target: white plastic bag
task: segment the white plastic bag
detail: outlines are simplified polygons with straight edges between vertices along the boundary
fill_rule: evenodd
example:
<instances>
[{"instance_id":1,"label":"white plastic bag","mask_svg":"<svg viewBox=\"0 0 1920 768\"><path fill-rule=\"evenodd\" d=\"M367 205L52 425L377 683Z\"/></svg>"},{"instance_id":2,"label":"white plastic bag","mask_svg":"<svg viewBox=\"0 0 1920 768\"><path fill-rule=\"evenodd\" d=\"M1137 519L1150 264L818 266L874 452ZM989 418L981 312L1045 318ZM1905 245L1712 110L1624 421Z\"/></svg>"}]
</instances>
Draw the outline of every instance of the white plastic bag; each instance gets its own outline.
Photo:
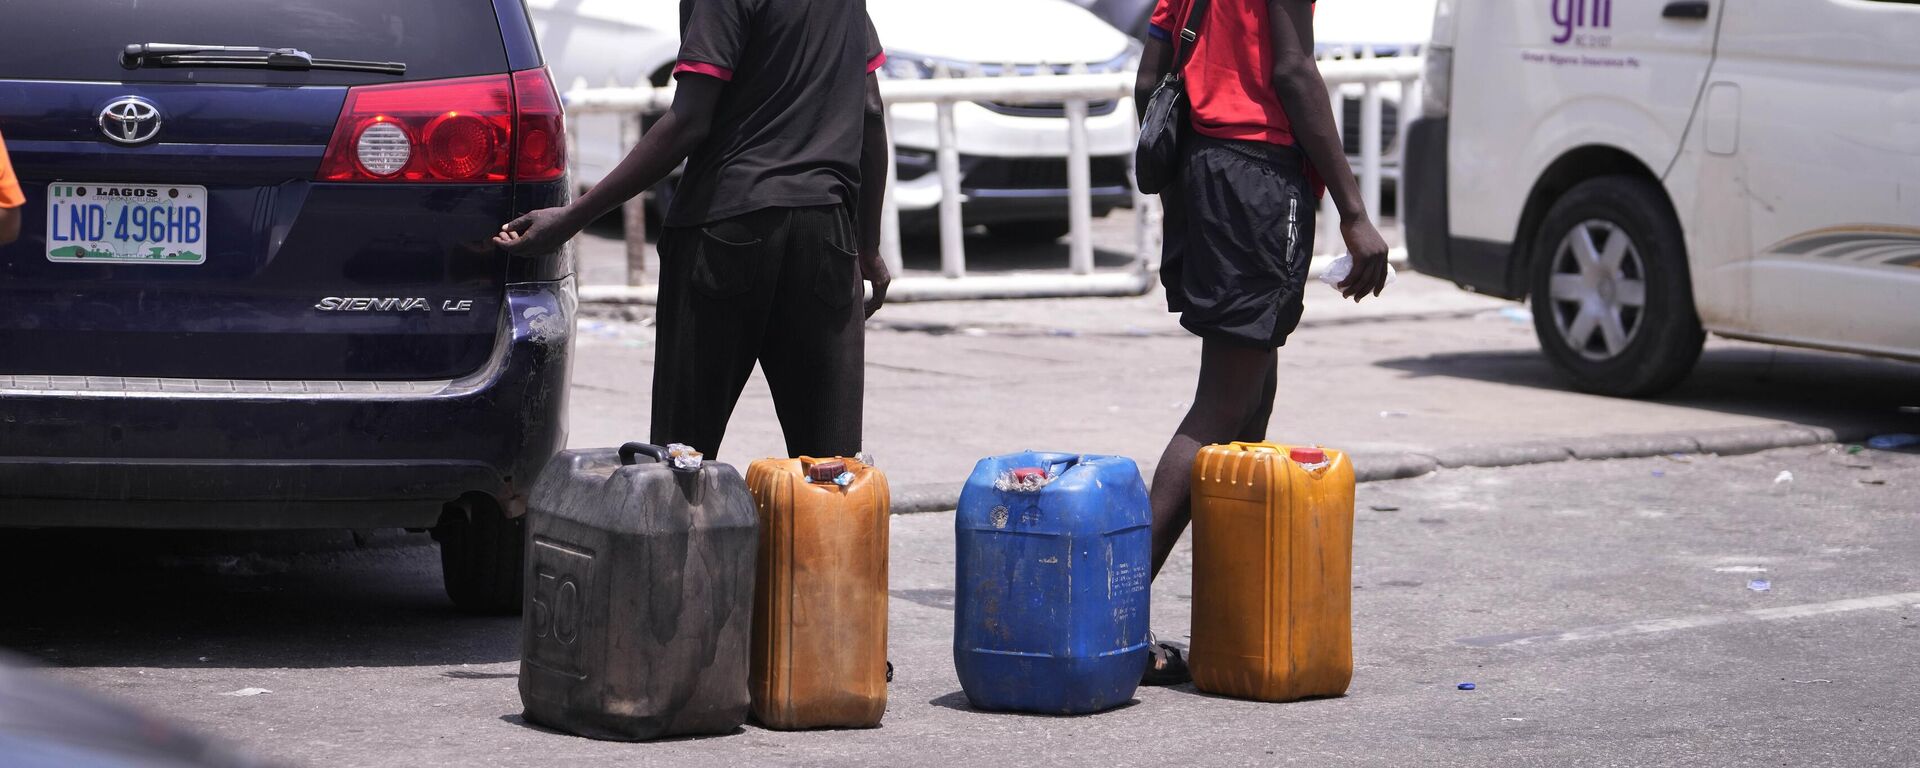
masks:
<instances>
[{"instance_id":1,"label":"white plastic bag","mask_svg":"<svg viewBox=\"0 0 1920 768\"><path fill-rule=\"evenodd\" d=\"M1351 254L1341 254L1329 264L1319 279L1324 283L1337 290L1342 282L1346 280L1351 273L1353 262ZM1396 278L1397 271L1389 263L1385 285L1392 285Z\"/></svg>"}]
</instances>

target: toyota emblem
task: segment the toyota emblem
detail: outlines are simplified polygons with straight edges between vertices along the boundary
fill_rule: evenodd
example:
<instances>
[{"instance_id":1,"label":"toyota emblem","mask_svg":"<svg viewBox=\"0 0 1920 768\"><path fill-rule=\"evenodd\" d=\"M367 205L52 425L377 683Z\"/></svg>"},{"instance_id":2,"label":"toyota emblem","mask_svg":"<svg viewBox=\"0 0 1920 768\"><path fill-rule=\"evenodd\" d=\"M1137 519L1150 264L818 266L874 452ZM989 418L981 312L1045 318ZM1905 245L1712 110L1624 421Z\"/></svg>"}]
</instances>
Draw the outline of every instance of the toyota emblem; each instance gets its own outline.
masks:
<instances>
[{"instance_id":1,"label":"toyota emblem","mask_svg":"<svg viewBox=\"0 0 1920 768\"><path fill-rule=\"evenodd\" d=\"M151 102L135 96L127 96L115 100L105 106L98 115L98 123L103 134L113 142L130 145L147 142L156 136L161 126L161 120L158 108Z\"/></svg>"}]
</instances>

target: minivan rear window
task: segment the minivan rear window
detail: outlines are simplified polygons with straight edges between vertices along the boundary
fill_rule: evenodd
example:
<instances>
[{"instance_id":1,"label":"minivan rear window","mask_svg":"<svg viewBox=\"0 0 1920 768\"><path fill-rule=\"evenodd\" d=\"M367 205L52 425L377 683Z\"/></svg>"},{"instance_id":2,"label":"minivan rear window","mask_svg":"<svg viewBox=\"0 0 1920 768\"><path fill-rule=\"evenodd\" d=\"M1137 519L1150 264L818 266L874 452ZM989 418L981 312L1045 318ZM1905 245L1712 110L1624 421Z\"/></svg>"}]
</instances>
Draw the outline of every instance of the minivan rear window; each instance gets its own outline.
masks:
<instances>
[{"instance_id":1,"label":"minivan rear window","mask_svg":"<svg viewBox=\"0 0 1920 768\"><path fill-rule=\"evenodd\" d=\"M443 78L505 72L507 59L492 0L7 0L0 9L0 79L154 82L203 82L290 85L343 85ZM408 66L404 75L330 71L296 71L203 67L145 67L129 70L120 65L120 53L128 44L153 42L300 49L315 58L403 62Z\"/></svg>"}]
</instances>

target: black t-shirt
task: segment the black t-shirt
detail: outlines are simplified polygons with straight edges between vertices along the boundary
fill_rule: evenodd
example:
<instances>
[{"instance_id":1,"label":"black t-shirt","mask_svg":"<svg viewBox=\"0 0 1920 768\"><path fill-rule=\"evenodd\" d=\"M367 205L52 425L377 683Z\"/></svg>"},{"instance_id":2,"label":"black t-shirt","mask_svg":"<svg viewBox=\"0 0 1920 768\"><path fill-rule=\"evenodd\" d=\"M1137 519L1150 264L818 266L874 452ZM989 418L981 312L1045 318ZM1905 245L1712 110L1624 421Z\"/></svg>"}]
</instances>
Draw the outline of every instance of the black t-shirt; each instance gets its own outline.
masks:
<instances>
[{"instance_id":1,"label":"black t-shirt","mask_svg":"<svg viewBox=\"0 0 1920 768\"><path fill-rule=\"evenodd\" d=\"M690 157L667 217L668 226L697 226L770 207L803 207L842 204L852 207L859 192L866 77L885 61L863 0L680 0L682 45L674 76L711 76L725 81L709 137Z\"/></svg>"}]
</instances>

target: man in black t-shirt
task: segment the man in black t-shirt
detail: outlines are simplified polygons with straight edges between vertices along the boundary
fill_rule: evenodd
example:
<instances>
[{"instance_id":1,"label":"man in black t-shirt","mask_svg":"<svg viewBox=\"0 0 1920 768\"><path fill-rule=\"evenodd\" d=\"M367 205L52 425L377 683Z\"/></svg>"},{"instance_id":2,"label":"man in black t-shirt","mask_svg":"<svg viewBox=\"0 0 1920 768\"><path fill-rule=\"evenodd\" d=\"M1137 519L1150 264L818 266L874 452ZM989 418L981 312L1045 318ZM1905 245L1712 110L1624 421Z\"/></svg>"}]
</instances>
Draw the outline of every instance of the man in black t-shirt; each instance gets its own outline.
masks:
<instances>
[{"instance_id":1,"label":"man in black t-shirt","mask_svg":"<svg viewBox=\"0 0 1920 768\"><path fill-rule=\"evenodd\" d=\"M495 241L515 254L550 254L590 222L661 180L685 160L662 239L651 437L655 444L682 443L716 456L732 411L756 361L763 367L791 455L851 456L861 450L865 320L882 304L891 275L878 253L881 204L889 147L875 73L885 59L862 0L681 0L682 49L674 74L679 86L671 109L600 184L568 206L534 211L505 225ZM872 297L861 303L862 279L872 283Z\"/></svg>"}]
</instances>

